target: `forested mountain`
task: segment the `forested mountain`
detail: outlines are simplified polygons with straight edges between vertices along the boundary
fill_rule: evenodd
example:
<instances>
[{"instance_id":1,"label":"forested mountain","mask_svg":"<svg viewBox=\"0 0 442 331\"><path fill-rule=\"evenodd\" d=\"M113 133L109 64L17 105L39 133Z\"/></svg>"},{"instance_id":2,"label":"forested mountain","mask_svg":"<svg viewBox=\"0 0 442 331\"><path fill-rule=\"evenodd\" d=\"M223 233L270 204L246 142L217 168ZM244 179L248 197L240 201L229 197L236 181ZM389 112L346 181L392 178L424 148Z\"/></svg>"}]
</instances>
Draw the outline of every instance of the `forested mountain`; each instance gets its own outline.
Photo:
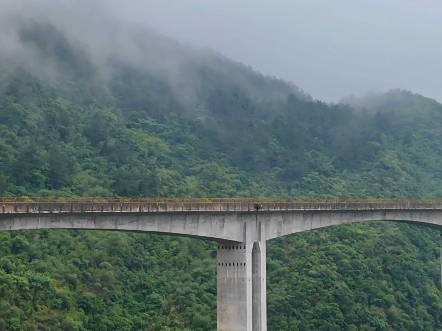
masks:
<instances>
[{"instance_id":1,"label":"forested mountain","mask_svg":"<svg viewBox=\"0 0 442 331\"><path fill-rule=\"evenodd\" d=\"M78 42L64 30L47 22L25 21L16 25L14 48L0 50L0 195L7 196L254 197L311 199L322 198L442 198L442 104L406 91L396 91L336 105L316 101L292 84L257 73L216 53L192 50L153 33L139 32L133 35L137 51L130 57L115 50L104 55ZM35 231L0 234L0 330L96 331L181 330L205 331L216 329L216 311L215 244L208 242L167 236L83 231ZM387 223L342 226L283 238L268 243L268 302L269 330L379 330L425 331L442 329L438 233L423 228Z\"/></svg>"}]
</instances>

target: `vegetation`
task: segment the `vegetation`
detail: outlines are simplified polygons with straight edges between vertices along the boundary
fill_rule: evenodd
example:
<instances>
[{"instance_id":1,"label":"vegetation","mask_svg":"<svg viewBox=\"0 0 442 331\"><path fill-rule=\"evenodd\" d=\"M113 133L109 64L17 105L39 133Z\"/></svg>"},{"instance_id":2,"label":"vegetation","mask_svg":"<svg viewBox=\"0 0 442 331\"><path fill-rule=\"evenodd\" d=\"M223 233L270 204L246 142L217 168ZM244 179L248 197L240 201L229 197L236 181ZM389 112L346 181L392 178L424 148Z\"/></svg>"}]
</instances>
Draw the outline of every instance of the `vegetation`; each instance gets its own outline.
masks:
<instances>
[{"instance_id":1,"label":"vegetation","mask_svg":"<svg viewBox=\"0 0 442 331\"><path fill-rule=\"evenodd\" d=\"M349 104L329 105L312 99L293 85L262 75L216 54L197 53L181 62L180 71L188 81L190 100L176 93L176 87L161 73L135 66L121 58L114 58L106 81L81 47L67 41L58 29L37 23L30 29L21 31L21 41L37 50L42 58L58 68L58 75L49 78L28 68L0 63L0 194L4 196L68 196L259 197L311 199L320 198L442 198L442 104L405 91L393 91ZM209 242L166 236L101 232L41 230L0 234L0 330L96 331L175 330L207 331L216 329L216 310L215 245ZM268 243L268 310L270 330L302 330L426 331L442 329L438 233L423 228L387 223L343 226L279 239Z\"/></svg>"}]
</instances>

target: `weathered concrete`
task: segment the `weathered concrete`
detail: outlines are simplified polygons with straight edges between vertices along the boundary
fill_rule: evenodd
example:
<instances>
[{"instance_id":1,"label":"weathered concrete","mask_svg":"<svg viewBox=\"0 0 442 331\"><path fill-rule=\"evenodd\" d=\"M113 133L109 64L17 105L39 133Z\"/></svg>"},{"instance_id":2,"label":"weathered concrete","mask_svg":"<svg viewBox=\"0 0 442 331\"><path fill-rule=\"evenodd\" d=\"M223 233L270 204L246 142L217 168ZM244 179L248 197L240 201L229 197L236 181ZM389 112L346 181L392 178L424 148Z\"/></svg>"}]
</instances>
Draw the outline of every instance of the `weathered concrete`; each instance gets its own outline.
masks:
<instances>
[{"instance_id":1,"label":"weathered concrete","mask_svg":"<svg viewBox=\"0 0 442 331\"><path fill-rule=\"evenodd\" d=\"M217 300L217 331L267 331L266 299L266 257L265 242L246 243L224 242L219 242L217 252L217 289L218 293Z\"/></svg>"},{"instance_id":2,"label":"weathered concrete","mask_svg":"<svg viewBox=\"0 0 442 331\"><path fill-rule=\"evenodd\" d=\"M252 243L219 242L218 246L217 255L217 320L217 331L252 331Z\"/></svg>"},{"instance_id":3,"label":"weathered concrete","mask_svg":"<svg viewBox=\"0 0 442 331\"><path fill-rule=\"evenodd\" d=\"M217 257L217 278L218 300L217 317L218 331L267 331L266 285L266 241L291 234L343 224L371 222L376 221L390 221L415 224L442 230L442 202L367 203L326 203L322 204L306 203L293 203L265 204L262 211L254 211L251 203L182 204L174 203L119 204L114 202L105 204L60 203L56 204L3 203L0 213L0 231L28 230L33 229L80 229L145 232L185 236L213 240L218 242Z\"/></svg>"},{"instance_id":4,"label":"weathered concrete","mask_svg":"<svg viewBox=\"0 0 442 331\"><path fill-rule=\"evenodd\" d=\"M188 212L192 211L249 212L255 210L256 199L158 199L140 198L134 199L128 198L124 199L116 198L83 198L66 200L60 199L56 200L39 198L0 198L0 213L87 213L105 212L110 213L119 212L123 213L132 212L145 213L183 211ZM442 210L442 200L422 201L400 200L363 200L347 201L262 201L260 205L262 211L323 211L327 210L341 211L406 210Z\"/></svg>"},{"instance_id":5,"label":"weathered concrete","mask_svg":"<svg viewBox=\"0 0 442 331\"><path fill-rule=\"evenodd\" d=\"M390 221L415 224L442 230L442 210L421 210L353 211L341 211L319 210L315 211L232 212L201 211L197 212L135 212L120 213L116 212L70 213L44 213L40 214L30 213L0 213L0 231L28 230L33 229L79 229L102 230L135 231L187 236L217 241L250 242L248 243L262 242L286 235L343 224L379 221ZM261 225L258 227L258 220Z\"/></svg>"},{"instance_id":6,"label":"weathered concrete","mask_svg":"<svg viewBox=\"0 0 442 331\"><path fill-rule=\"evenodd\" d=\"M0 214L0 231L28 230L43 229L77 229L100 230L133 231L196 237L203 239L218 240L227 240L239 242L243 240L243 222L239 220L237 214L229 213L222 214L216 213L205 214L176 212L178 213L122 213L64 214Z\"/></svg>"},{"instance_id":7,"label":"weathered concrete","mask_svg":"<svg viewBox=\"0 0 442 331\"><path fill-rule=\"evenodd\" d=\"M253 244L252 257L252 315L253 318L252 325L252 331L267 331L267 327L266 284L266 243L265 242L256 242Z\"/></svg>"},{"instance_id":8,"label":"weathered concrete","mask_svg":"<svg viewBox=\"0 0 442 331\"><path fill-rule=\"evenodd\" d=\"M414 224L437 229L442 230L442 211L438 210L396 210L374 211L363 210L357 211L352 210L348 211L309 211L301 212L297 211L277 212L261 212L258 219L266 225L266 231L265 238L268 240L296 233L344 224L389 221L404 223Z\"/></svg>"},{"instance_id":9,"label":"weathered concrete","mask_svg":"<svg viewBox=\"0 0 442 331\"><path fill-rule=\"evenodd\" d=\"M266 331L266 260L265 241L257 242L255 241L263 239L264 231L264 226L258 219L258 214L256 213L239 216L238 219L242 220L243 225L242 230L243 242L239 243L230 241L223 241L218 243L217 258L218 267L217 285L218 283L217 312L217 330L229 331L233 330L237 331Z\"/></svg>"}]
</instances>

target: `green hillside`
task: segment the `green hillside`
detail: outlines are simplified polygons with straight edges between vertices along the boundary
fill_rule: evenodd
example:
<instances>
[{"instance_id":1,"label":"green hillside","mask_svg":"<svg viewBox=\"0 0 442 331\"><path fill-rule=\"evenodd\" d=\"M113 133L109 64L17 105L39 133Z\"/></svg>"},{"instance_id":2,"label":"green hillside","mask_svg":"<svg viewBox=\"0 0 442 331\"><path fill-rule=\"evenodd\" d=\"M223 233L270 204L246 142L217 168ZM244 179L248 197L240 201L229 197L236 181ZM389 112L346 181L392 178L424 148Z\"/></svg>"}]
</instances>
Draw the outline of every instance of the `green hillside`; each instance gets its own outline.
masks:
<instances>
[{"instance_id":1,"label":"green hillside","mask_svg":"<svg viewBox=\"0 0 442 331\"><path fill-rule=\"evenodd\" d=\"M263 75L214 53L191 50L158 36L143 35L138 38L154 38L164 54L173 53L179 63L170 74L146 49L146 64L134 63L117 54L98 65L86 48L68 38L63 31L49 25L34 22L19 29L17 35L24 48L39 59L37 66L0 57L0 196L258 197L310 199L317 198L442 198L442 105L418 95L403 91L394 91L348 104L329 105L315 100L292 84ZM203 331L216 329L215 243L166 236L101 232L40 230L28 232L0 233L0 330L97 331L182 330ZM442 329L442 297L440 293L439 234L427 229L389 223L343 226L279 239L268 243L268 302L269 330L429 331Z\"/></svg>"}]
</instances>

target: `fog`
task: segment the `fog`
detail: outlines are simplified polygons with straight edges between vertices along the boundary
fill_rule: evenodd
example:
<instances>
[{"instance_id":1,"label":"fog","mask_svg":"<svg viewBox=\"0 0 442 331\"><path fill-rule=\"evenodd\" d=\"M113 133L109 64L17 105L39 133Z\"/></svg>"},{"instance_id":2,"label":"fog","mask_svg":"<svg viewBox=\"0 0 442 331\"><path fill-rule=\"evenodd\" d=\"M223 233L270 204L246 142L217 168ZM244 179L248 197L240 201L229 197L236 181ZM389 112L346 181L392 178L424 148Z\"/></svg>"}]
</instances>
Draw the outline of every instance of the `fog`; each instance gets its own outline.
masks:
<instances>
[{"instance_id":1,"label":"fog","mask_svg":"<svg viewBox=\"0 0 442 331\"><path fill-rule=\"evenodd\" d=\"M128 18L111 10L110 3L98 0L60 0L56 2L48 0L4 0L0 5L0 43L2 56L19 57L29 60L39 56L38 51L30 44L25 41L24 34L28 34L35 30L34 22L47 24L54 27L60 32L70 45L77 49L82 49L96 65L104 64L110 56L117 56L125 61L138 64L168 67L178 64L178 60L197 55L193 52L187 55L186 49L148 29L143 25L134 23ZM48 47L55 47L56 40L52 44L49 40L44 44ZM52 37L46 32L39 39Z\"/></svg>"},{"instance_id":2,"label":"fog","mask_svg":"<svg viewBox=\"0 0 442 331\"><path fill-rule=\"evenodd\" d=\"M198 61L205 53L196 51L164 37L142 23L133 22L130 18L118 12L112 2L101 0L60 0L56 2L48 0L1 0L0 5L0 69L10 71L20 67L51 82L68 79L74 76L82 75L87 78L87 84L108 80L113 72L112 61L121 61L138 69L146 69L167 79L175 94L184 101L192 99L196 86L189 77L181 77L180 65L191 59ZM60 61L62 57L70 63L70 68L66 70L66 65ZM76 73L77 68L82 72Z\"/></svg>"},{"instance_id":3,"label":"fog","mask_svg":"<svg viewBox=\"0 0 442 331\"><path fill-rule=\"evenodd\" d=\"M275 75L291 81L317 98L326 101L338 101L341 97L351 94L359 95L369 91L385 91L391 88L407 89L442 101L441 79L442 75L442 42L442 2L438 0L253 0L127 0L124 6L112 5L121 12L137 21L147 22L162 32L195 46L213 48L234 59L245 63L266 74Z\"/></svg>"},{"instance_id":4,"label":"fog","mask_svg":"<svg viewBox=\"0 0 442 331\"><path fill-rule=\"evenodd\" d=\"M149 26L190 46L216 50L235 60L251 66L264 74L274 75L293 82L317 99L336 102L343 96L364 94L369 91L384 91L397 88L407 89L442 101L442 90L440 86L442 49L442 3L438 0L271 0L184 0L61 0L56 2L47 0L2 0L0 4L0 39L1 57L8 57L20 63L27 62L46 73L56 73L58 69L42 62L35 50L23 46L18 35L19 27L28 26L33 19L50 21L65 32L69 38L87 46L87 50L98 65L111 54L116 54L130 61L167 69L173 77L183 57L194 57L198 54L188 49L181 49L151 33L140 33L140 26Z\"/></svg>"}]
</instances>

